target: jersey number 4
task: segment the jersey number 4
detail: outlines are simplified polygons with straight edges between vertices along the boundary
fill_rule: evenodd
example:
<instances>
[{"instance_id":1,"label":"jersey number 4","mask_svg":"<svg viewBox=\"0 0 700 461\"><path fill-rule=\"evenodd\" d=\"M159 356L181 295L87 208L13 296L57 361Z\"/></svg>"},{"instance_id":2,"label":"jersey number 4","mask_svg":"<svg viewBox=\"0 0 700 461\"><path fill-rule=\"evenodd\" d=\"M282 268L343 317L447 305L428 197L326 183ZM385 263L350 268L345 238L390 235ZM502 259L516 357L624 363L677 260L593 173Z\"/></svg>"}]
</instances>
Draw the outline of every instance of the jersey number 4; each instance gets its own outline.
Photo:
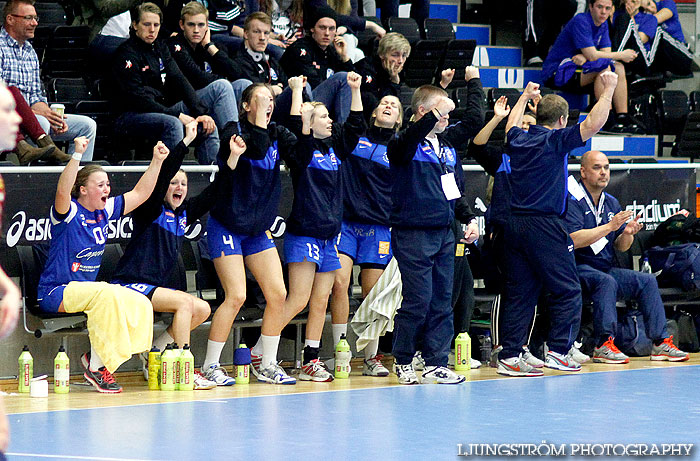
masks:
<instances>
[{"instance_id":1,"label":"jersey number 4","mask_svg":"<svg viewBox=\"0 0 700 461\"><path fill-rule=\"evenodd\" d=\"M223 235L222 237L224 244L228 245L231 249L235 249L234 244L233 237L230 235Z\"/></svg>"}]
</instances>

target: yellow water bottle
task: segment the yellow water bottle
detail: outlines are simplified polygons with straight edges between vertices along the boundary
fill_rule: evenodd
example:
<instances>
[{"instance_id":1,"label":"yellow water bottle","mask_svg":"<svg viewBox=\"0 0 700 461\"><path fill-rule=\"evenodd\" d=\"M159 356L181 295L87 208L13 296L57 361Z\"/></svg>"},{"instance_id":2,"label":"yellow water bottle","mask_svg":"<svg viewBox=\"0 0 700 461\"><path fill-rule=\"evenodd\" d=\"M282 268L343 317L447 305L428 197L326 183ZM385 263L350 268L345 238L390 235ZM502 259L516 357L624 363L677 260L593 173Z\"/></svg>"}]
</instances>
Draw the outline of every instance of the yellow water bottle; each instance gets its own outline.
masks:
<instances>
[{"instance_id":1,"label":"yellow water bottle","mask_svg":"<svg viewBox=\"0 0 700 461\"><path fill-rule=\"evenodd\" d=\"M148 386L149 390L160 390L159 380L160 368L161 355L159 349L155 346L153 346L148 355Z\"/></svg>"},{"instance_id":2,"label":"yellow water bottle","mask_svg":"<svg viewBox=\"0 0 700 461\"><path fill-rule=\"evenodd\" d=\"M350 347L345 335L342 335L336 347L335 354L335 372L334 374L336 379L349 379L351 354Z\"/></svg>"},{"instance_id":3,"label":"yellow water bottle","mask_svg":"<svg viewBox=\"0 0 700 461\"><path fill-rule=\"evenodd\" d=\"M467 332L463 332L458 334L455 340L455 371L469 371L471 363L470 360L471 340Z\"/></svg>"},{"instance_id":4,"label":"yellow water bottle","mask_svg":"<svg viewBox=\"0 0 700 461\"><path fill-rule=\"evenodd\" d=\"M234 357L233 361L235 368L236 375L235 379L237 384L249 384L249 371L251 360L251 355L250 351L244 343L240 343L238 348L234 352Z\"/></svg>"},{"instance_id":5,"label":"yellow water bottle","mask_svg":"<svg viewBox=\"0 0 700 461\"><path fill-rule=\"evenodd\" d=\"M70 362L63 345L61 345L55 358L54 363L54 393L59 394L64 394L69 392Z\"/></svg>"},{"instance_id":6,"label":"yellow water bottle","mask_svg":"<svg viewBox=\"0 0 700 461\"><path fill-rule=\"evenodd\" d=\"M194 390L194 358L191 352L188 344L185 344L181 353L178 359L179 367L179 378L178 389L180 390L189 391Z\"/></svg>"},{"instance_id":7,"label":"yellow water bottle","mask_svg":"<svg viewBox=\"0 0 700 461\"><path fill-rule=\"evenodd\" d=\"M176 354L173 349L174 346L171 344L166 347L161 356L160 388L164 391L171 391L176 389L175 384L175 365L177 361Z\"/></svg>"},{"instance_id":8,"label":"yellow water bottle","mask_svg":"<svg viewBox=\"0 0 700 461\"><path fill-rule=\"evenodd\" d=\"M23 393L30 393L30 384L33 377L33 358L30 353L27 345L25 345L18 360L19 364L18 383L18 392Z\"/></svg>"}]
</instances>

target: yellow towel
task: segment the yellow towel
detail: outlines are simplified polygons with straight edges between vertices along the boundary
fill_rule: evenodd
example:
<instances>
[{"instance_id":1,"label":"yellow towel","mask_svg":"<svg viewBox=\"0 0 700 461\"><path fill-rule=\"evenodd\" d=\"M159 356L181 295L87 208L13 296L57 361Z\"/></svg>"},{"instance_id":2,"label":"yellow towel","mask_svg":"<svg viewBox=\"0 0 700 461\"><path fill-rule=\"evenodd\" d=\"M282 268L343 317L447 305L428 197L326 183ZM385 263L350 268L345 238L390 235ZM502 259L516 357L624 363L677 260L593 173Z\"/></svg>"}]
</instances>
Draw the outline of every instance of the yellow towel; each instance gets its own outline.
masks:
<instances>
[{"instance_id":1,"label":"yellow towel","mask_svg":"<svg viewBox=\"0 0 700 461\"><path fill-rule=\"evenodd\" d=\"M113 372L133 355L150 349L153 335L153 308L147 297L130 289L117 285L104 282L69 282L63 294L63 303L65 311L70 313L83 312L87 314L87 325L91 344L109 371Z\"/></svg>"}]
</instances>

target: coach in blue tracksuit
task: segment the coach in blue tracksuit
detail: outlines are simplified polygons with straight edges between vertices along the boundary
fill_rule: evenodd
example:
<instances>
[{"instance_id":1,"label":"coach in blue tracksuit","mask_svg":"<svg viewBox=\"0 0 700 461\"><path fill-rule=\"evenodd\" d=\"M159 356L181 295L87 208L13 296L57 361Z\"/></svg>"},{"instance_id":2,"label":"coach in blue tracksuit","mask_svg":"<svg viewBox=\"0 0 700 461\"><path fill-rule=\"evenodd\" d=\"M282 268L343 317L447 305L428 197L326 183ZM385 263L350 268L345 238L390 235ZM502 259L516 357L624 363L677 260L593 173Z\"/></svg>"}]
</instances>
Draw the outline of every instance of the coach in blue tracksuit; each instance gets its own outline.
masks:
<instances>
[{"instance_id":1,"label":"coach in blue tracksuit","mask_svg":"<svg viewBox=\"0 0 700 461\"><path fill-rule=\"evenodd\" d=\"M530 82L510 114L506 128L511 170L511 216L505 230L506 254L506 294L501 316L501 342L503 347L498 364L498 373L510 376L540 376L543 372L527 364L522 357L522 346L526 341L532 311L542 288L550 293L550 310L551 322L545 366L566 371L579 371L581 366L567 354L579 329L581 306L581 293L573 253L573 244L561 218L566 214L567 194L566 184L568 152L580 146L602 128L607 119L618 76L610 71L600 75L603 86L603 94L583 122L567 128L568 104L558 95L546 95L539 103L537 113L537 125L530 126L527 132L520 128L523 114L528 100L539 95L539 85Z\"/></svg>"},{"instance_id":2,"label":"coach in blue tracksuit","mask_svg":"<svg viewBox=\"0 0 700 461\"><path fill-rule=\"evenodd\" d=\"M465 380L446 367L453 330L451 302L454 256L454 238L451 227L454 216L454 202L462 195L457 183L463 176L454 172L461 165L452 144L463 143L482 126L484 115L483 106L465 113L466 118L448 129L449 112L454 109L454 104L442 89L429 85L424 85L417 89L412 99L412 107L415 122L389 143L387 152L393 177L391 222L392 226L392 247L402 276L403 302L395 317L393 352L396 360L396 371L400 384L415 384L419 382L411 364L418 342L422 342L422 352L426 365L422 378L423 382L431 382L455 384ZM475 97L483 94L477 68L469 67L465 71L469 93Z\"/></svg>"}]
</instances>

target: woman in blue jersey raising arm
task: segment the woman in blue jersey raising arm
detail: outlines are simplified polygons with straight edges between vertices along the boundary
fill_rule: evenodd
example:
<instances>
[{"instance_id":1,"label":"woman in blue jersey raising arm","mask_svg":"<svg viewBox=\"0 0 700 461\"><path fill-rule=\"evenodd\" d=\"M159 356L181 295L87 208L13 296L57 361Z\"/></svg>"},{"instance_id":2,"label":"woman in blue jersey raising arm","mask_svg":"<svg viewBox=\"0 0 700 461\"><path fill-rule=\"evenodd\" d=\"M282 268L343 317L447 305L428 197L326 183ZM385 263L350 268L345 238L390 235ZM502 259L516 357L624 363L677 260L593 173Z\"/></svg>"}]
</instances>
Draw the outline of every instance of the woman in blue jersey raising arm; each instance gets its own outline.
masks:
<instances>
[{"instance_id":1,"label":"woman in blue jersey raising arm","mask_svg":"<svg viewBox=\"0 0 700 461\"><path fill-rule=\"evenodd\" d=\"M163 281L168 279L174 268L183 242L186 227L210 210L220 181L213 182L196 197L187 200L187 175L180 167L189 146L196 136L196 123L192 122L185 127L185 136L163 163L154 191L148 199L132 213L133 230L131 239L115 271L114 282L141 293L150 298L154 311L174 313L172 324L153 343L161 351L173 341L181 348L186 344L190 344L190 332L209 317L211 310L207 302L182 291L162 287ZM245 149L245 142L238 136L232 136L230 143L231 153L225 166L234 170L238 158ZM211 388L216 386L197 373L194 382L197 389ZM140 356L144 365L144 375L147 379L147 355L143 352Z\"/></svg>"},{"instance_id":2,"label":"woman in blue jersey raising arm","mask_svg":"<svg viewBox=\"0 0 700 461\"><path fill-rule=\"evenodd\" d=\"M86 312L88 319L87 324L92 350L81 357L81 361L86 370L84 376L100 393L121 393L121 387L111 374L133 354L149 349L152 338L153 317L151 304L145 296L118 285L95 281L99 270L108 232L108 222L131 212L151 195L162 164L170 151L161 141L154 147L152 160L146 171L132 190L116 197L109 197L111 188L107 174L99 165L88 165L79 170L80 160L88 145L87 137L75 138L75 152L59 178L54 205L50 212L52 238L47 263L39 281L38 298L40 308L47 312Z\"/></svg>"},{"instance_id":3,"label":"woman in blue jersey raising arm","mask_svg":"<svg viewBox=\"0 0 700 461\"><path fill-rule=\"evenodd\" d=\"M246 152L240 157L235 171L221 167L228 156L228 146L220 151L218 161L222 178L230 174L230 188L222 190L211 210L207 226L207 239L209 251L225 293L225 299L213 316L205 360L202 369L206 377L220 385L231 385L235 382L219 364L220 356L236 316L245 299L246 291L245 266L249 269L262 289L266 302L262 326L262 342L267 345L266 350L276 350L280 337L274 328L282 316L286 295L280 259L269 229L276 219L281 192L280 173L280 157L287 158L298 139L287 129L270 121L274 106L273 94L269 85L258 83L248 87L242 94L241 108L240 133L246 144ZM271 355L263 352L262 367L258 364L254 372L260 381L279 384L295 384L296 380L288 376ZM236 125L228 124L221 137L223 143L236 131Z\"/></svg>"}]
</instances>

